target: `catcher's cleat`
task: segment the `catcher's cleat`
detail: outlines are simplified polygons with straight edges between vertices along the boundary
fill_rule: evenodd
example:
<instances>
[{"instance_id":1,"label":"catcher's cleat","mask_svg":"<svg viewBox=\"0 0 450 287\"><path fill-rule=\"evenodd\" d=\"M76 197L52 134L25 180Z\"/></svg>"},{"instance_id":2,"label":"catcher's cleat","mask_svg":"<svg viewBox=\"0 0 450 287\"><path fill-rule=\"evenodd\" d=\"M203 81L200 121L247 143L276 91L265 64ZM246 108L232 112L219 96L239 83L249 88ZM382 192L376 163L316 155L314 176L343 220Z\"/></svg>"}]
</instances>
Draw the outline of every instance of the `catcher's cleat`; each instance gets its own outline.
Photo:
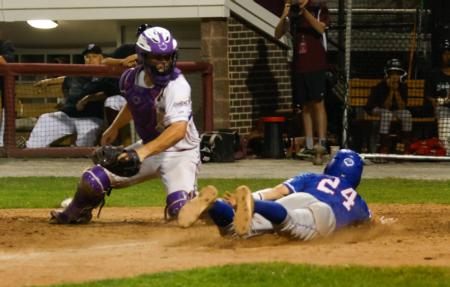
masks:
<instances>
[{"instance_id":1,"label":"catcher's cleat","mask_svg":"<svg viewBox=\"0 0 450 287\"><path fill-rule=\"evenodd\" d=\"M67 220L66 216L63 214L63 210L59 209L60 210L54 210L50 212L50 216L49 223L54 224L63 224L68 221Z\"/></svg>"},{"instance_id":2,"label":"catcher's cleat","mask_svg":"<svg viewBox=\"0 0 450 287\"><path fill-rule=\"evenodd\" d=\"M178 224L182 227L186 228L194 224L205 210L215 201L218 195L217 189L213 185L208 185L200 190L199 195L186 203L181 209L178 215Z\"/></svg>"},{"instance_id":3,"label":"catcher's cleat","mask_svg":"<svg viewBox=\"0 0 450 287\"><path fill-rule=\"evenodd\" d=\"M237 188L235 193L236 197L236 208L235 215L233 223L235 230L238 235L243 236L249 233L252 221L254 208L254 203L251 191L247 186L241 186Z\"/></svg>"},{"instance_id":4,"label":"catcher's cleat","mask_svg":"<svg viewBox=\"0 0 450 287\"><path fill-rule=\"evenodd\" d=\"M59 209L51 211L50 214L51 218L49 219L49 223L54 224L85 224L90 222L92 218L92 209L89 208L82 211L80 214L76 215L72 215L66 210L68 209Z\"/></svg>"}]
</instances>

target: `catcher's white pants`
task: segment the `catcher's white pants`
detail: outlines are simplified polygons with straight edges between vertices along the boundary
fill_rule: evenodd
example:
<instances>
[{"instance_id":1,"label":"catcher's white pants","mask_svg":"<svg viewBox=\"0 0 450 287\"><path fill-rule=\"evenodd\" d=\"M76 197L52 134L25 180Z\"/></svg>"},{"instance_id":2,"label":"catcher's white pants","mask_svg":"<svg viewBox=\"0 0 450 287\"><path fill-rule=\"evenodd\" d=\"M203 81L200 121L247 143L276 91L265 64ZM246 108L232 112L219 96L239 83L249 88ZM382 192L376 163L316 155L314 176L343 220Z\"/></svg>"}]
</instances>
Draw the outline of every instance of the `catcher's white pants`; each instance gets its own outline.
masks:
<instances>
[{"instance_id":1,"label":"catcher's white pants","mask_svg":"<svg viewBox=\"0 0 450 287\"><path fill-rule=\"evenodd\" d=\"M42 114L34 127L26 144L27 148L47 147L56 140L68 135L77 133L76 146L94 146L103 127L103 120L98 118L76 118L70 117L63 112L60 111L56 112Z\"/></svg>"},{"instance_id":2,"label":"catcher's white pants","mask_svg":"<svg viewBox=\"0 0 450 287\"><path fill-rule=\"evenodd\" d=\"M319 236L324 237L328 236L335 230L336 224L335 216L330 206L318 200L313 196L307 193L298 192L291 194L276 201L285 207L288 213L286 220L278 226L275 226L269 221L256 212L253 217L250 230L246 237L250 237L266 233L275 231L281 235L294 239L306 241L313 239ZM224 231L229 235L234 235L234 228L225 228Z\"/></svg>"},{"instance_id":3,"label":"catcher's white pants","mask_svg":"<svg viewBox=\"0 0 450 287\"><path fill-rule=\"evenodd\" d=\"M450 156L450 108L443 106L437 106L435 112L438 123L438 136L440 140L443 144L447 151L447 155Z\"/></svg>"},{"instance_id":4,"label":"catcher's white pants","mask_svg":"<svg viewBox=\"0 0 450 287\"><path fill-rule=\"evenodd\" d=\"M121 177L107 171L110 177L112 187L117 188L121 188L136 184L157 177L161 177L163 183L167 194L177 191L182 191L191 192L197 190L197 176L200 164L200 156L198 147L190 150L163 152L147 158L143 160L139 173L132 177ZM142 142L140 141L126 148L128 149L135 149L142 146Z\"/></svg>"}]
</instances>

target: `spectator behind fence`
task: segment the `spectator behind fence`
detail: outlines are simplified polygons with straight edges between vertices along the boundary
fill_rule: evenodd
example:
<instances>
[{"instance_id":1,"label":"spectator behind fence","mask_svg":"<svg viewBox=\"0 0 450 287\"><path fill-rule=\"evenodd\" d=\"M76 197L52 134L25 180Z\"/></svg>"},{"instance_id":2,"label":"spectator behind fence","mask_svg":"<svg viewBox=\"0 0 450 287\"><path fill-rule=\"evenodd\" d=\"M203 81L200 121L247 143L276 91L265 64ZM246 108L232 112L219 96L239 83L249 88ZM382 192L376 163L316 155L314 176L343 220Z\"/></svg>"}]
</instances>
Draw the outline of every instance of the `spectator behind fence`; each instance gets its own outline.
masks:
<instances>
[{"instance_id":1,"label":"spectator behind fence","mask_svg":"<svg viewBox=\"0 0 450 287\"><path fill-rule=\"evenodd\" d=\"M296 0L286 0L284 10L279 22L275 30L275 37L278 39L288 32L292 35L293 47L292 76L293 102L295 108L301 108L306 141L306 147L296 155L303 158L316 156L317 161L315 163L322 164L322 155L327 151L326 147L327 117L324 102L324 98L326 93L326 72L328 68L325 37L325 30L329 23L329 15L327 6L325 1ZM317 128L317 132L319 140L314 146L313 134L313 127Z\"/></svg>"},{"instance_id":2,"label":"spectator behind fence","mask_svg":"<svg viewBox=\"0 0 450 287\"><path fill-rule=\"evenodd\" d=\"M426 81L426 92L427 100L432 104L438 123L438 135L441 142L444 146L449 157L450 153L450 36L446 34L440 42L439 51L441 55L441 66L434 71Z\"/></svg>"},{"instance_id":3,"label":"spectator behind fence","mask_svg":"<svg viewBox=\"0 0 450 287\"><path fill-rule=\"evenodd\" d=\"M62 88L65 93L65 98L61 108L56 112L41 115L32 131L29 139L26 144L27 148L47 147L57 140L76 133L76 146L95 146L103 127L104 109L105 99L114 102L115 97L120 94L117 78L81 77L76 77L68 76L42 80L35 85L40 86L45 86L55 84L62 84ZM89 44L82 54L86 65L100 65L103 58L101 48L94 44Z\"/></svg>"},{"instance_id":4,"label":"spectator behind fence","mask_svg":"<svg viewBox=\"0 0 450 287\"><path fill-rule=\"evenodd\" d=\"M407 74L399 60L394 58L387 61L384 71L385 75L385 79L372 89L365 108L370 115L380 115L380 124L379 133L380 139L378 152L383 153L390 153L389 133L393 117L400 119L402 124L401 142L397 148L397 152L404 153L410 143L412 127L412 113L407 109L408 89L405 82Z\"/></svg>"},{"instance_id":5,"label":"spectator behind fence","mask_svg":"<svg viewBox=\"0 0 450 287\"><path fill-rule=\"evenodd\" d=\"M6 64L6 63L14 61L14 55L15 49L13 44L11 41L3 39L3 34L0 29L0 65ZM3 77L0 77L0 85L1 101L1 105L0 114L1 112L0 121L0 147L4 146L3 142L5 123L5 112L4 108L5 102L4 93L5 95L4 88L4 81Z\"/></svg>"}]
</instances>

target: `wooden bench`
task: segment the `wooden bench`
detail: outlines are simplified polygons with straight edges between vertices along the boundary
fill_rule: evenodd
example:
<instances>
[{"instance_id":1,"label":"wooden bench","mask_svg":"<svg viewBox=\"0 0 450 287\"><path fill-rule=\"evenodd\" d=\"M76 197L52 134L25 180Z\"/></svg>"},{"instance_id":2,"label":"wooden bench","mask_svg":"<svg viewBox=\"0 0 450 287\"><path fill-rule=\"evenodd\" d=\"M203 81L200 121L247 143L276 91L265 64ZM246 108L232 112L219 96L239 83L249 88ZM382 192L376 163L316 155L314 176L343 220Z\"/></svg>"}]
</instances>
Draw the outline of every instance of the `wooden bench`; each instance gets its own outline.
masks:
<instances>
[{"instance_id":1,"label":"wooden bench","mask_svg":"<svg viewBox=\"0 0 450 287\"><path fill-rule=\"evenodd\" d=\"M36 123L38 118L43 114L57 111L57 104L63 100L64 96L62 92L61 85L51 85L44 87L36 87L31 84L17 84L15 91L15 102L16 124L16 140L19 141L19 145L24 146L23 142L28 138L31 131ZM63 145L70 145L73 141L74 136L70 135L59 140L54 145L58 146Z\"/></svg>"},{"instance_id":2,"label":"wooden bench","mask_svg":"<svg viewBox=\"0 0 450 287\"><path fill-rule=\"evenodd\" d=\"M64 98L60 85L53 85L43 88L34 87L33 84L17 84L15 91L15 102L16 124L16 131L27 132L31 131L39 116L43 114L56 111L56 106Z\"/></svg>"},{"instance_id":3,"label":"wooden bench","mask_svg":"<svg viewBox=\"0 0 450 287\"><path fill-rule=\"evenodd\" d=\"M16 118L22 118L39 117L41 114L56 111L56 105L64 98L60 85L51 85L43 88L35 87L31 84L20 84L16 86L15 93L15 102Z\"/></svg>"},{"instance_id":4,"label":"wooden bench","mask_svg":"<svg viewBox=\"0 0 450 287\"><path fill-rule=\"evenodd\" d=\"M358 78L349 80L349 97L348 102L351 107L363 109L365 106L372 90L382 79L356 79ZM423 108L424 98L424 90L425 80L408 80L406 81L408 88L408 98L407 107L413 112L413 123L431 123L435 122L435 117L428 117L414 116L414 111L420 110ZM379 121L380 117L369 115L364 112L359 112L354 120Z\"/></svg>"},{"instance_id":5,"label":"wooden bench","mask_svg":"<svg viewBox=\"0 0 450 287\"><path fill-rule=\"evenodd\" d=\"M362 136L363 137L362 141L373 141L368 138L374 135L373 125L367 125L371 123L378 123L380 119L380 116L370 115L364 110L372 89L383 80L379 79L364 79L354 78L349 81L349 94L348 103L353 109L352 117L350 123L351 126L357 130L351 133L359 134L354 137ZM424 93L425 81L423 80L407 80L406 82L408 89L408 97L407 108L412 112L413 130L415 136L419 138L432 136L436 129L436 121L435 117L427 116L423 116ZM398 123L399 121L394 117L392 121Z\"/></svg>"}]
</instances>

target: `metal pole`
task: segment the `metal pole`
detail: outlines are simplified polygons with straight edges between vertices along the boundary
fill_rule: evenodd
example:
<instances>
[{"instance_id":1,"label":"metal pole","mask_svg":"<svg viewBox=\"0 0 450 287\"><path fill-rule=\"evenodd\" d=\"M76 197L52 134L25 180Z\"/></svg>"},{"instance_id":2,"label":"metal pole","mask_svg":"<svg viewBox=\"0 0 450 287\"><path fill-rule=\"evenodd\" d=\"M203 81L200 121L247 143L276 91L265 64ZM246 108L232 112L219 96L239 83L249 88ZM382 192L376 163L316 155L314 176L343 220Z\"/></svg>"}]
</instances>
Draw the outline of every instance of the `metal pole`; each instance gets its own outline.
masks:
<instances>
[{"instance_id":1,"label":"metal pole","mask_svg":"<svg viewBox=\"0 0 450 287\"><path fill-rule=\"evenodd\" d=\"M339 27L343 27L345 23L345 0L339 0L338 5L338 25ZM345 54L343 50L339 49L338 50L338 66L340 71L346 70L345 69ZM338 47L344 47L345 43L345 37L343 29L339 29L338 32Z\"/></svg>"},{"instance_id":2,"label":"metal pole","mask_svg":"<svg viewBox=\"0 0 450 287\"><path fill-rule=\"evenodd\" d=\"M345 102L344 107L343 119L342 127L343 125L342 138L342 146L346 148L348 145L348 116L349 108L348 103L349 91L348 86L350 78L350 73L351 65L350 67L351 53L351 34L352 26L351 28L352 22L352 0L347 0L346 8L347 14L346 20L345 41L345 62L346 84L347 88L346 89L345 97L344 102Z\"/></svg>"}]
</instances>

